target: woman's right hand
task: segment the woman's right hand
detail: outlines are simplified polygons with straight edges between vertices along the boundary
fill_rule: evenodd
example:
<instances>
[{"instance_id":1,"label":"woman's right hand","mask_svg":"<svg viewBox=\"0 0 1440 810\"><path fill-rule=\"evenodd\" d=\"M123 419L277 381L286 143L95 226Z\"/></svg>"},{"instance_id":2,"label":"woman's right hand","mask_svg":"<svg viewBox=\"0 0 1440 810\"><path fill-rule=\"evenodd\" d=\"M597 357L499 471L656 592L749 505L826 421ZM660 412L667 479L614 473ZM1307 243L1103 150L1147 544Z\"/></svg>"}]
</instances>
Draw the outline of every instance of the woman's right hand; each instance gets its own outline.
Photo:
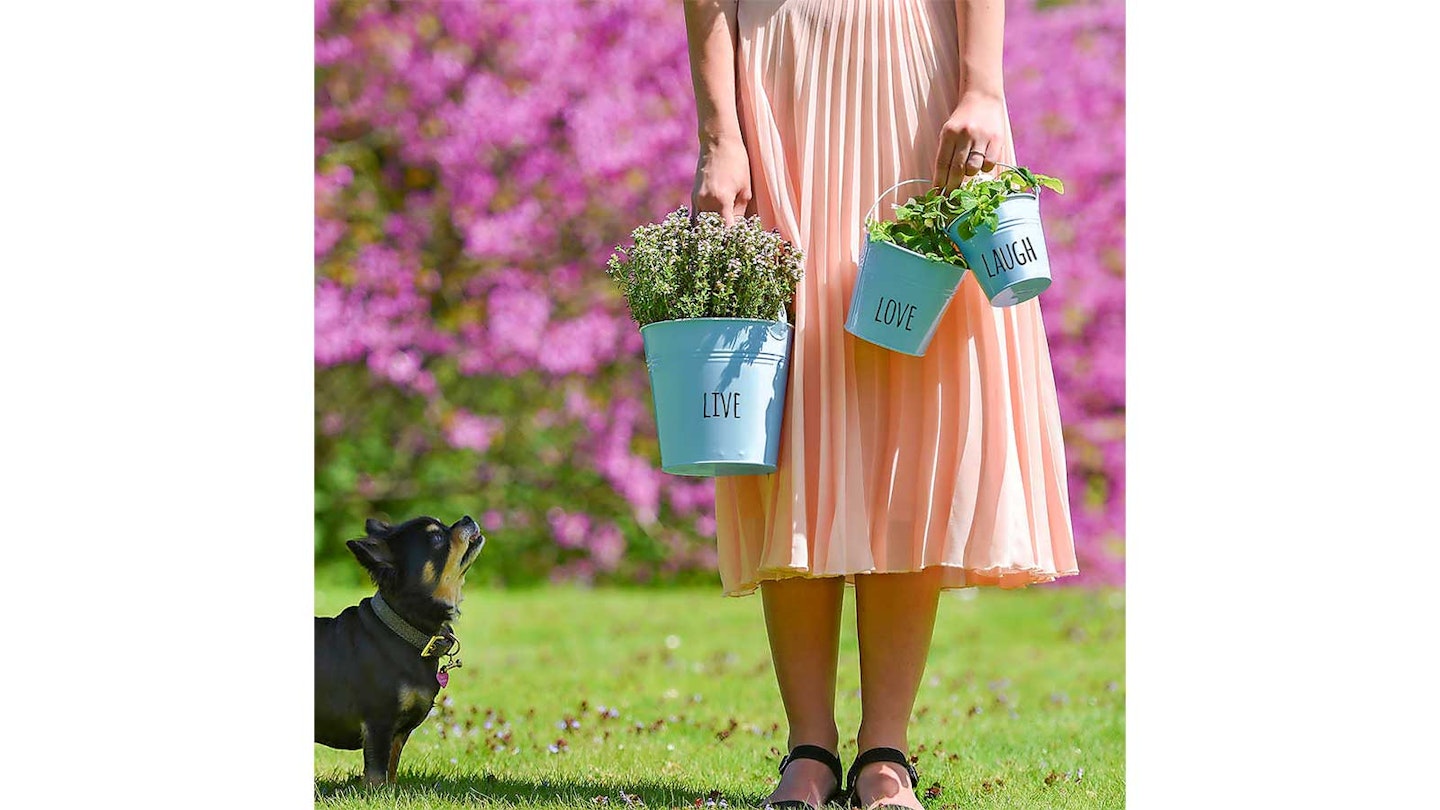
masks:
<instances>
[{"instance_id":1,"label":"woman's right hand","mask_svg":"<svg viewBox=\"0 0 1440 810\"><path fill-rule=\"evenodd\" d=\"M728 226L742 217L751 199L751 180L748 154L739 136L720 139L701 148L692 191L692 212L717 212Z\"/></svg>"}]
</instances>

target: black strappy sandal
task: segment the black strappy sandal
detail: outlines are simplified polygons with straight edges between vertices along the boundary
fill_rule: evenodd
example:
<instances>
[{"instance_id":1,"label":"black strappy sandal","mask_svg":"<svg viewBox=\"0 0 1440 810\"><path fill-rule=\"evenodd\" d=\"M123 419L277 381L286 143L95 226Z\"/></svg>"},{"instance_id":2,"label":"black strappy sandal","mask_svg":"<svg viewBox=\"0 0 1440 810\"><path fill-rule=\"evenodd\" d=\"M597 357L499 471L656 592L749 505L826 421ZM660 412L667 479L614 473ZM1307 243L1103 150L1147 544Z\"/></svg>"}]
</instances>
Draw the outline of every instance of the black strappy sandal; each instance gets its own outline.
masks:
<instances>
[{"instance_id":1,"label":"black strappy sandal","mask_svg":"<svg viewBox=\"0 0 1440 810\"><path fill-rule=\"evenodd\" d=\"M850 768L846 782L845 797L847 804L851 807L863 807L858 802L858 796L856 792L859 771L865 766L878 762L889 762L903 766L911 781L911 788L918 793L919 775L905 754L897 749L886 747L878 747L867 750L858 756ZM882 804L875 806L875 810L912 810L902 805Z\"/></svg>"},{"instance_id":2,"label":"black strappy sandal","mask_svg":"<svg viewBox=\"0 0 1440 810\"><path fill-rule=\"evenodd\" d=\"M799 759L807 759L820 762L830 769L836 780L836 787L825 803L830 804L840 801L846 794L841 788L844 776L842 763L837 755L821 747L813 745L798 745L780 762L779 771L782 776L789 764ZM784 800L777 802L766 802L760 806L766 810L815 810L815 806L803 800Z\"/></svg>"}]
</instances>

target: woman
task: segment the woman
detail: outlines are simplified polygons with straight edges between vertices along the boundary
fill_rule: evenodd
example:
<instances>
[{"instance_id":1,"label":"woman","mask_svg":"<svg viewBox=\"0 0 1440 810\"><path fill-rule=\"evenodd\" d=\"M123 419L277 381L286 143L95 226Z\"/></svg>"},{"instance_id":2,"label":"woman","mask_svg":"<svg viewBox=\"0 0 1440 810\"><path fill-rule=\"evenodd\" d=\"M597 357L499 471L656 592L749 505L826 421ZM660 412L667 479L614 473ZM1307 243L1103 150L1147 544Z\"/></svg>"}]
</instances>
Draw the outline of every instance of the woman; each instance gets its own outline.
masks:
<instances>
[{"instance_id":1,"label":"woman","mask_svg":"<svg viewBox=\"0 0 1440 810\"><path fill-rule=\"evenodd\" d=\"M1002 85L1002 0L686 0L686 19L701 141L691 210L719 212L728 222L750 210L806 252L806 271L795 299L795 339L778 471L771 475L716 479L717 529L722 583L730 596L760 589L777 680L789 725L788 754L770 804L799 809L843 797L860 806L921 807L908 757L907 725L925 665L941 589L981 585L1016 587L1077 573L1067 498L1064 455L1053 379L1038 301L995 309L967 276L923 358L896 354L850 336L842 329L856 274L862 219L878 198L881 214L924 186L881 194L903 179L926 178L947 189L1014 157ZM857 758L842 786L834 708L840 609L847 579L856 589L862 703Z\"/></svg>"}]
</instances>

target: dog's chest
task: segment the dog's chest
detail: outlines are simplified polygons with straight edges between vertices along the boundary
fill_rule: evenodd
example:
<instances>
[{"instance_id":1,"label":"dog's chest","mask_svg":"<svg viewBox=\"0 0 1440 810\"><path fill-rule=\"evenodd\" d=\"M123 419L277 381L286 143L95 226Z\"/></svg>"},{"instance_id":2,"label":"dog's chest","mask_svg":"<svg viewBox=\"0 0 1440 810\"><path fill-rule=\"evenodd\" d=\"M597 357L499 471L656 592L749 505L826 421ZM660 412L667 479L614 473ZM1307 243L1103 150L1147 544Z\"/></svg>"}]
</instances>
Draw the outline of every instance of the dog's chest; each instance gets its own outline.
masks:
<instances>
[{"instance_id":1,"label":"dog's chest","mask_svg":"<svg viewBox=\"0 0 1440 810\"><path fill-rule=\"evenodd\" d=\"M431 709L438 690L421 688L407 685L400 688L398 698L398 715L403 725L418 724L423 721Z\"/></svg>"}]
</instances>

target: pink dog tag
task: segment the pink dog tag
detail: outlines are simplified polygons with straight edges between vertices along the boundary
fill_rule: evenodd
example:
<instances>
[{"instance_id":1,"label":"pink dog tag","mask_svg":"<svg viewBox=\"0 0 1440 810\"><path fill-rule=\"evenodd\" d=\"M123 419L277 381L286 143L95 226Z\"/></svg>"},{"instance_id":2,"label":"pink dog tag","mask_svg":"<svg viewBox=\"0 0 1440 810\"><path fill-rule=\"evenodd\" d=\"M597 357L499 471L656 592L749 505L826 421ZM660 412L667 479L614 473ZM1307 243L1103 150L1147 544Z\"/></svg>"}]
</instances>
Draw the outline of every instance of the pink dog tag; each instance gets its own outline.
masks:
<instances>
[{"instance_id":1,"label":"pink dog tag","mask_svg":"<svg viewBox=\"0 0 1440 810\"><path fill-rule=\"evenodd\" d=\"M448 686L449 677L448 672L442 671L437 672L436 679L442 689Z\"/></svg>"}]
</instances>

